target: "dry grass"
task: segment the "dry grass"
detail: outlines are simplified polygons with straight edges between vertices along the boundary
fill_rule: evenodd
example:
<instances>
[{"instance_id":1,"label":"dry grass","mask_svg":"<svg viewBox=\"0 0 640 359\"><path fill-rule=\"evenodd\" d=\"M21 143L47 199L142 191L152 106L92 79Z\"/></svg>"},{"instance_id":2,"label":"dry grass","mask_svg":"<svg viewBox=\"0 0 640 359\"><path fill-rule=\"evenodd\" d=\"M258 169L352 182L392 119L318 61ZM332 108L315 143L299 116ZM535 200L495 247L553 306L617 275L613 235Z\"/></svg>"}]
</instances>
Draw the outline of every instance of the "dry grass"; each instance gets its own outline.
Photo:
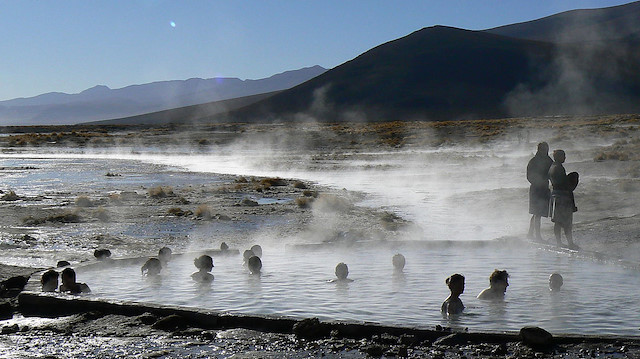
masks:
<instances>
[{"instance_id":1,"label":"dry grass","mask_svg":"<svg viewBox=\"0 0 640 359\"><path fill-rule=\"evenodd\" d=\"M195 217L205 219L211 219L212 217L212 212L211 208L207 205L206 204L202 204L198 206L194 212Z\"/></svg>"},{"instance_id":2,"label":"dry grass","mask_svg":"<svg viewBox=\"0 0 640 359\"><path fill-rule=\"evenodd\" d=\"M173 207L169 209L168 208L167 213L174 216L183 217L191 215L193 212L189 210L186 210L186 211L178 207Z\"/></svg>"},{"instance_id":3,"label":"dry grass","mask_svg":"<svg viewBox=\"0 0 640 359\"><path fill-rule=\"evenodd\" d=\"M84 195L81 195L77 197L75 201L75 205L79 207L92 207L94 204L88 196Z\"/></svg>"},{"instance_id":4,"label":"dry grass","mask_svg":"<svg viewBox=\"0 0 640 359\"><path fill-rule=\"evenodd\" d=\"M293 187L299 189L307 189L307 185L303 182L299 181L295 181L293 184Z\"/></svg>"},{"instance_id":5,"label":"dry grass","mask_svg":"<svg viewBox=\"0 0 640 359\"><path fill-rule=\"evenodd\" d=\"M103 222L108 222L112 219L111 218L109 214L106 209L102 207L98 207L94 213L94 217Z\"/></svg>"},{"instance_id":6,"label":"dry grass","mask_svg":"<svg viewBox=\"0 0 640 359\"><path fill-rule=\"evenodd\" d=\"M149 197L154 198L163 198L174 195L173 194L173 188L169 186L156 186L148 189L148 193Z\"/></svg>"},{"instance_id":7,"label":"dry grass","mask_svg":"<svg viewBox=\"0 0 640 359\"><path fill-rule=\"evenodd\" d=\"M310 197L300 197L295 199L295 203L298 207L303 208L310 208L315 199L316 198Z\"/></svg>"},{"instance_id":8,"label":"dry grass","mask_svg":"<svg viewBox=\"0 0 640 359\"><path fill-rule=\"evenodd\" d=\"M287 186L288 184L289 183L285 180L280 178L265 178L260 181L261 186L264 188L268 188L274 186Z\"/></svg>"},{"instance_id":9,"label":"dry grass","mask_svg":"<svg viewBox=\"0 0 640 359\"><path fill-rule=\"evenodd\" d=\"M65 212L61 213L53 214L49 216L41 218L36 218L32 216L27 217L22 220L25 225L39 225L47 222L60 223L76 223L81 222L81 216L76 212Z\"/></svg>"},{"instance_id":10,"label":"dry grass","mask_svg":"<svg viewBox=\"0 0 640 359\"><path fill-rule=\"evenodd\" d=\"M12 190L11 190L0 197L1 200L6 201L16 201L20 199L20 197Z\"/></svg>"}]
</instances>

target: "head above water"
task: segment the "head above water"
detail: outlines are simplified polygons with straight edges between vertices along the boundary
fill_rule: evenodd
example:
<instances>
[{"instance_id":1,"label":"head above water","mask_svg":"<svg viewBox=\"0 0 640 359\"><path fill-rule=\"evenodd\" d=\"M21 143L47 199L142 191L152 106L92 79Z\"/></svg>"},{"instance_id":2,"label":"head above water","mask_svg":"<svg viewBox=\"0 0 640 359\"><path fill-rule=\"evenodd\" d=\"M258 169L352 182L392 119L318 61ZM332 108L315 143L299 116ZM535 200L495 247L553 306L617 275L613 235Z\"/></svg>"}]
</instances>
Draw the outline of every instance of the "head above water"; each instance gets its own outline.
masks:
<instances>
[{"instance_id":1,"label":"head above water","mask_svg":"<svg viewBox=\"0 0 640 359\"><path fill-rule=\"evenodd\" d=\"M49 270L44 273L43 273L41 278L42 290L44 292L52 292L56 290L58 286L58 282L59 274L57 271L53 270Z\"/></svg>"},{"instance_id":2,"label":"head above water","mask_svg":"<svg viewBox=\"0 0 640 359\"><path fill-rule=\"evenodd\" d=\"M260 245L256 244L251 247L251 251L255 254L254 255L261 258L263 252L262 251L262 247Z\"/></svg>"},{"instance_id":3,"label":"head above water","mask_svg":"<svg viewBox=\"0 0 640 359\"><path fill-rule=\"evenodd\" d=\"M62 272L61 276L62 284L67 286L74 285L76 282L76 275L75 271L71 268L65 268Z\"/></svg>"},{"instance_id":4,"label":"head above water","mask_svg":"<svg viewBox=\"0 0 640 359\"><path fill-rule=\"evenodd\" d=\"M392 258L392 263L395 269L401 271L405 267L406 261L405 257L402 254L398 253L399 254L395 254Z\"/></svg>"},{"instance_id":5,"label":"head above water","mask_svg":"<svg viewBox=\"0 0 640 359\"><path fill-rule=\"evenodd\" d=\"M558 273L554 273L550 275L549 280L549 287L551 291L556 291L560 289L562 287L563 283L563 276Z\"/></svg>"},{"instance_id":6,"label":"head above water","mask_svg":"<svg viewBox=\"0 0 640 359\"><path fill-rule=\"evenodd\" d=\"M252 256L255 256L255 254L252 250L248 249L243 252L243 258L246 263Z\"/></svg>"},{"instance_id":7,"label":"head above water","mask_svg":"<svg viewBox=\"0 0 640 359\"><path fill-rule=\"evenodd\" d=\"M337 264L335 268L335 274L338 279L346 279L348 276L349 272L348 267L345 263L341 262Z\"/></svg>"},{"instance_id":8,"label":"head above water","mask_svg":"<svg viewBox=\"0 0 640 359\"><path fill-rule=\"evenodd\" d=\"M222 242L220 245L220 249L221 251L225 251L229 249L229 246L225 243L227 242Z\"/></svg>"},{"instance_id":9,"label":"head above water","mask_svg":"<svg viewBox=\"0 0 640 359\"><path fill-rule=\"evenodd\" d=\"M537 146L537 152L543 154L548 154L549 148L549 147L548 143L544 142L540 142Z\"/></svg>"},{"instance_id":10,"label":"head above water","mask_svg":"<svg viewBox=\"0 0 640 359\"><path fill-rule=\"evenodd\" d=\"M158 255L158 259L164 262L168 262L171 258L172 254L172 250L168 247L163 247L159 250Z\"/></svg>"},{"instance_id":11,"label":"head above water","mask_svg":"<svg viewBox=\"0 0 640 359\"><path fill-rule=\"evenodd\" d=\"M445 282L449 288L452 293L458 294L462 294L464 291L465 282L465 278L463 275L459 274L456 273L447 278L446 278Z\"/></svg>"},{"instance_id":12,"label":"head above water","mask_svg":"<svg viewBox=\"0 0 640 359\"><path fill-rule=\"evenodd\" d=\"M261 259L257 256L253 255L255 256L250 257L247 264L249 269L252 274L256 274L260 273L262 267L262 263Z\"/></svg>"},{"instance_id":13,"label":"head above water","mask_svg":"<svg viewBox=\"0 0 640 359\"><path fill-rule=\"evenodd\" d=\"M495 269L493 273L492 273L489 278L491 288L496 288L501 287L499 288L506 292L506 289L509 285L508 280L509 275L506 270L501 270Z\"/></svg>"},{"instance_id":14,"label":"head above water","mask_svg":"<svg viewBox=\"0 0 640 359\"><path fill-rule=\"evenodd\" d=\"M56 265L57 268L61 268L63 267L70 266L70 262L63 260L59 261L58 261Z\"/></svg>"},{"instance_id":15,"label":"head above water","mask_svg":"<svg viewBox=\"0 0 640 359\"><path fill-rule=\"evenodd\" d=\"M555 162L564 163L566 159L566 156L565 151L558 149L553 151L553 159Z\"/></svg>"},{"instance_id":16,"label":"head above water","mask_svg":"<svg viewBox=\"0 0 640 359\"><path fill-rule=\"evenodd\" d=\"M111 251L108 249L98 249L94 251L94 257L98 259L99 260L103 260L111 257Z\"/></svg>"},{"instance_id":17,"label":"head above water","mask_svg":"<svg viewBox=\"0 0 640 359\"><path fill-rule=\"evenodd\" d=\"M208 255L203 255L194 259L194 265L200 270L211 271L214 266L214 263L212 257Z\"/></svg>"},{"instance_id":18,"label":"head above water","mask_svg":"<svg viewBox=\"0 0 640 359\"><path fill-rule=\"evenodd\" d=\"M141 268L142 275L153 276L160 274L160 273L162 269L162 265L159 259L155 258L149 258L144 264Z\"/></svg>"}]
</instances>

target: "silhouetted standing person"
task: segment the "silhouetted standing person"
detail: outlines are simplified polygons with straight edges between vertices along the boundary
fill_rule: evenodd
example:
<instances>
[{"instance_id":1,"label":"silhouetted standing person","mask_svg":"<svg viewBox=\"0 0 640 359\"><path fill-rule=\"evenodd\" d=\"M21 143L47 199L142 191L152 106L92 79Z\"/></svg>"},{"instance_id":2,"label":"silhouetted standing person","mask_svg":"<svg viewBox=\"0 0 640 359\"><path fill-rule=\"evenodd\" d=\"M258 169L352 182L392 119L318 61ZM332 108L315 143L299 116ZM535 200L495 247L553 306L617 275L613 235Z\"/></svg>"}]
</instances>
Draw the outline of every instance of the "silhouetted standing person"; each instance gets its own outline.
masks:
<instances>
[{"instance_id":1,"label":"silhouetted standing person","mask_svg":"<svg viewBox=\"0 0 640 359\"><path fill-rule=\"evenodd\" d=\"M538 240L543 240L540 231L541 221L541 217L548 217L549 213L549 202L550 198L549 181L549 169L554 161L548 156L549 147L546 142L540 142L537 147L537 153L529 162L527 166L527 179L530 183L529 196L529 213L532 214L528 235L529 239L534 237Z\"/></svg>"},{"instance_id":2,"label":"silhouetted standing person","mask_svg":"<svg viewBox=\"0 0 640 359\"><path fill-rule=\"evenodd\" d=\"M573 212L577 209L574 202L573 191L577 185L577 172L573 182L567 175L565 169L562 164L565 162L566 156L564 150L554 150L553 155L554 162L549 170L549 178L551 182L553 190L551 194L550 211L551 219L554 223L554 232L558 246L562 246L561 237L561 231L564 230L568 243L569 248L577 249L577 246L573 243L572 230Z\"/></svg>"}]
</instances>

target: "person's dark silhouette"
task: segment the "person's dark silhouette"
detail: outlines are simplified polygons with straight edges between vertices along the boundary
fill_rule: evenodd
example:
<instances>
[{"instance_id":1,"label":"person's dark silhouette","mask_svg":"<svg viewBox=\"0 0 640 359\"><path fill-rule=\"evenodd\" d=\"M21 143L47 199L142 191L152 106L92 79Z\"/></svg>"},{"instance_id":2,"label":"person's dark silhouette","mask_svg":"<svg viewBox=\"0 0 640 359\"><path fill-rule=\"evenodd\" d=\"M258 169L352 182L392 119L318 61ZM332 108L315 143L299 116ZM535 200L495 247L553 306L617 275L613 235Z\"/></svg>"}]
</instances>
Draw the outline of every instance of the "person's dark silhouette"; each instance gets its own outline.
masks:
<instances>
[{"instance_id":1,"label":"person's dark silhouette","mask_svg":"<svg viewBox=\"0 0 640 359\"><path fill-rule=\"evenodd\" d=\"M541 230L541 217L548 217L549 213L549 206L550 194L548 173L553 161L548 155L549 145L545 142L538 143L536 155L528 162L527 169L527 179L530 183L529 196L529 213L532 214L528 235L529 238L535 238L542 241Z\"/></svg>"},{"instance_id":2,"label":"person's dark silhouette","mask_svg":"<svg viewBox=\"0 0 640 359\"><path fill-rule=\"evenodd\" d=\"M576 172L572 177L567 176L564 166L561 164L565 162L566 156L564 150L555 150L553 153L554 162L549 170L549 176L553 190L551 194L550 209L551 219L554 223L554 233L558 246L562 246L561 237L561 233L563 229L567 239L569 248L578 249L573 241L572 232L573 212L577 210L573 195L573 190L577 187L578 177Z\"/></svg>"}]
</instances>

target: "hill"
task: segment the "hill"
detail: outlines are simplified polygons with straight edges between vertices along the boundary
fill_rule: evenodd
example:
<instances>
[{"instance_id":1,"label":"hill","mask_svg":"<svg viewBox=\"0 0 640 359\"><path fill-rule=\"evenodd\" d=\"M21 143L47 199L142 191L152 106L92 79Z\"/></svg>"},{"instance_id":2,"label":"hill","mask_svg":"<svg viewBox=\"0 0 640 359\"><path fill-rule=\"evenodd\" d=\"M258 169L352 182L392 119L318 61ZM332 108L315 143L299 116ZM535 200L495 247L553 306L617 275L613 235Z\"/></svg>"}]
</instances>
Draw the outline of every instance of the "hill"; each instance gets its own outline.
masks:
<instances>
[{"instance_id":1,"label":"hill","mask_svg":"<svg viewBox=\"0 0 640 359\"><path fill-rule=\"evenodd\" d=\"M378 120L409 119L471 119L481 117L527 116L557 114L591 114L633 112L640 111L640 75L638 67L637 41L632 38L608 42L559 44L520 39L483 32L437 26L423 29L402 38L381 45L309 81L257 103L230 113L227 119L250 121L285 119L308 116L324 121L357 119ZM221 115L202 118L211 121L220 120Z\"/></svg>"},{"instance_id":2,"label":"hill","mask_svg":"<svg viewBox=\"0 0 640 359\"><path fill-rule=\"evenodd\" d=\"M255 80L241 80L237 78L221 78L203 79L195 78L186 80L166 81L130 86L118 89L111 89L106 86L96 86L76 94L54 93L43 94L35 97L0 101L0 124L6 125L69 124L137 115L179 107L225 100L282 90L295 86L326 71L320 65L281 73L267 78Z\"/></svg>"},{"instance_id":3,"label":"hill","mask_svg":"<svg viewBox=\"0 0 640 359\"><path fill-rule=\"evenodd\" d=\"M532 40L555 42L580 42L620 40L640 34L640 0L632 3L607 8L574 10L561 13L535 20L493 28L484 31L494 34Z\"/></svg>"}]
</instances>

